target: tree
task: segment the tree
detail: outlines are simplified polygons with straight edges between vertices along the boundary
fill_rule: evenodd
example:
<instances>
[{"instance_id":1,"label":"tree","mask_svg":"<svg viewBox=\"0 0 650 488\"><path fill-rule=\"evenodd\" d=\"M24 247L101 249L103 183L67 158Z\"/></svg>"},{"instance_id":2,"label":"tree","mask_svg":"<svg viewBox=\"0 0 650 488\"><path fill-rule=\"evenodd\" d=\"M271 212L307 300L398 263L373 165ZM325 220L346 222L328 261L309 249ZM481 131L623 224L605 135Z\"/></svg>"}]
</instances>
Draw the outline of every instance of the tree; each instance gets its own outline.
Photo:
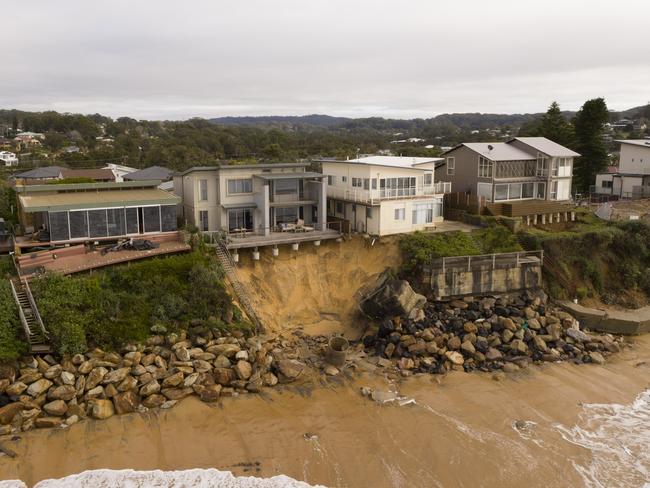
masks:
<instances>
[{"instance_id":1,"label":"tree","mask_svg":"<svg viewBox=\"0 0 650 488\"><path fill-rule=\"evenodd\" d=\"M604 98L597 98L586 101L573 120L576 138L576 149L581 155L574 163L574 186L578 191L587 192L590 186L595 183L596 174L603 171L609 162L607 151L602 138L604 124L608 121L609 114Z\"/></svg>"},{"instance_id":2,"label":"tree","mask_svg":"<svg viewBox=\"0 0 650 488\"><path fill-rule=\"evenodd\" d=\"M575 145L575 138L574 129L570 122L564 117L557 102L553 101L546 113L541 119L540 125L538 129L539 135L547 138L557 143L567 147L571 147Z\"/></svg>"}]
</instances>

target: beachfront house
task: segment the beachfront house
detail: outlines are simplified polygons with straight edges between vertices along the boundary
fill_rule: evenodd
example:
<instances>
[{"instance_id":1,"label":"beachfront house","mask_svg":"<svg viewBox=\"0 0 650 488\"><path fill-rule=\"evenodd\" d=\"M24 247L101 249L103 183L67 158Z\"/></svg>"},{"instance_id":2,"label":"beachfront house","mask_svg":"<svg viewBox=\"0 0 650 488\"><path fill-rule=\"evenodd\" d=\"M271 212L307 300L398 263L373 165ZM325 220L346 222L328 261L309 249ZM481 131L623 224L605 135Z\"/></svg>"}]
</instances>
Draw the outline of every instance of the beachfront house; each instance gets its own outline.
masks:
<instances>
[{"instance_id":1,"label":"beachfront house","mask_svg":"<svg viewBox=\"0 0 650 488\"><path fill-rule=\"evenodd\" d=\"M177 206L181 199L171 193L158 189L159 180L152 181L43 184L15 184L18 203L19 235L16 239L16 246L26 249L37 247L88 242L115 241L121 238L146 236L177 231Z\"/></svg>"},{"instance_id":2,"label":"beachfront house","mask_svg":"<svg viewBox=\"0 0 650 488\"><path fill-rule=\"evenodd\" d=\"M492 214L511 216L548 215L567 212L563 204L570 200L573 171L573 161L579 154L544 137L518 137L505 142L480 142L462 143L443 153L445 161L436 171L436 180L452 183L454 191L482 197Z\"/></svg>"},{"instance_id":3,"label":"beachfront house","mask_svg":"<svg viewBox=\"0 0 650 488\"><path fill-rule=\"evenodd\" d=\"M616 140L621 144L619 167L609 167L607 172L599 173L596 177L595 187L593 189L593 193L621 198L645 198L650 197L650 139L633 139L629 140Z\"/></svg>"},{"instance_id":4,"label":"beachfront house","mask_svg":"<svg viewBox=\"0 0 650 488\"><path fill-rule=\"evenodd\" d=\"M327 184L328 215L332 218L348 222L351 230L380 236L421 230L432 227L443 219L443 193L451 191L451 183L440 183L435 180L435 167L443 162L442 158L387 156L367 156L348 160L320 160Z\"/></svg>"},{"instance_id":5,"label":"beachfront house","mask_svg":"<svg viewBox=\"0 0 650 488\"><path fill-rule=\"evenodd\" d=\"M202 233L220 232L228 235L228 247L233 248L255 247L311 241L319 242L323 239L338 238L339 232L328 228L326 217L326 183L322 174L310 171L305 163L280 163L274 164L224 165L191 168L174 176L174 193L182 198L180 214L183 221L196 225Z\"/></svg>"}]
</instances>

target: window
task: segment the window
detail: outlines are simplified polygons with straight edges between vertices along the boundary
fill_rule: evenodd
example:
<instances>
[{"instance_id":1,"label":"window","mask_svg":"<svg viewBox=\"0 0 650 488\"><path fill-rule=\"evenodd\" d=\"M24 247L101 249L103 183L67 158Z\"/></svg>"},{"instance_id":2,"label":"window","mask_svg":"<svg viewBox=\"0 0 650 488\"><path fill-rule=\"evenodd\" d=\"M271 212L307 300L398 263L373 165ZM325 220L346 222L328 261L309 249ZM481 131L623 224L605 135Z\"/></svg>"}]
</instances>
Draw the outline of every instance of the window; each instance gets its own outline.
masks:
<instances>
[{"instance_id":1,"label":"window","mask_svg":"<svg viewBox=\"0 0 650 488\"><path fill-rule=\"evenodd\" d=\"M455 173L455 157L448 157L446 160L447 171L447 175L454 175Z\"/></svg>"},{"instance_id":2,"label":"window","mask_svg":"<svg viewBox=\"0 0 650 488\"><path fill-rule=\"evenodd\" d=\"M208 199L208 183L206 179L203 179L199 180L199 189L200 201L207 201Z\"/></svg>"},{"instance_id":3,"label":"window","mask_svg":"<svg viewBox=\"0 0 650 488\"><path fill-rule=\"evenodd\" d=\"M550 198L551 200L555 200L557 199L558 181L552 181L551 183L550 194Z\"/></svg>"},{"instance_id":4,"label":"window","mask_svg":"<svg viewBox=\"0 0 650 488\"><path fill-rule=\"evenodd\" d=\"M352 187L356 187L361 188L362 186L362 179L353 177L352 180Z\"/></svg>"},{"instance_id":5,"label":"window","mask_svg":"<svg viewBox=\"0 0 650 488\"><path fill-rule=\"evenodd\" d=\"M500 185L495 185L495 201L502 200L507 200L508 198L508 185L506 184L498 184Z\"/></svg>"},{"instance_id":6,"label":"window","mask_svg":"<svg viewBox=\"0 0 650 488\"><path fill-rule=\"evenodd\" d=\"M424 174L424 178L423 180L424 186L428 186L432 185L433 179L433 174L428 172Z\"/></svg>"},{"instance_id":7,"label":"window","mask_svg":"<svg viewBox=\"0 0 650 488\"><path fill-rule=\"evenodd\" d=\"M405 219L405 208L396 208L394 211L394 219L404 221Z\"/></svg>"},{"instance_id":8,"label":"window","mask_svg":"<svg viewBox=\"0 0 650 488\"><path fill-rule=\"evenodd\" d=\"M164 205L160 207L161 212L161 216L162 232L168 232L177 230L176 205Z\"/></svg>"},{"instance_id":9,"label":"window","mask_svg":"<svg viewBox=\"0 0 650 488\"><path fill-rule=\"evenodd\" d=\"M388 197L407 196L415 195L416 189L416 177L401 177L399 178L389 178L380 180L380 193L382 198Z\"/></svg>"},{"instance_id":10,"label":"window","mask_svg":"<svg viewBox=\"0 0 650 488\"><path fill-rule=\"evenodd\" d=\"M363 186L364 190L369 190L370 188L370 180L368 178L364 178L363 181Z\"/></svg>"},{"instance_id":11,"label":"window","mask_svg":"<svg viewBox=\"0 0 650 488\"><path fill-rule=\"evenodd\" d=\"M69 230L68 211L62 211L58 212L49 212L49 223L50 239L53 241L60 241L69 240L70 236ZM101 213L105 216L105 210L100 210Z\"/></svg>"},{"instance_id":12,"label":"window","mask_svg":"<svg viewBox=\"0 0 650 488\"><path fill-rule=\"evenodd\" d=\"M366 218L372 218L372 207L366 207Z\"/></svg>"},{"instance_id":13,"label":"window","mask_svg":"<svg viewBox=\"0 0 650 488\"><path fill-rule=\"evenodd\" d=\"M493 173L493 162L490 160L481 156L479 158L479 168L478 177L491 178Z\"/></svg>"},{"instance_id":14,"label":"window","mask_svg":"<svg viewBox=\"0 0 650 488\"><path fill-rule=\"evenodd\" d=\"M69 211L70 232L70 236L72 239L77 238L81 238L88 237L88 230L87 211Z\"/></svg>"},{"instance_id":15,"label":"window","mask_svg":"<svg viewBox=\"0 0 650 488\"><path fill-rule=\"evenodd\" d=\"M330 186L334 185L336 181L336 177L332 175L328 175L327 177L328 181L328 185L330 185Z\"/></svg>"},{"instance_id":16,"label":"window","mask_svg":"<svg viewBox=\"0 0 650 488\"><path fill-rule=\"evenodd\" d=\"M276 180L274 183L274 193L277 195L293 195L298 193L298 180L287 179L285 180Z\"/></svg>"},{"instance_id":17,"label":"window","mask_svg":"<svg viewBox=\"0 0 650 488\"><path fill-rule=\"evenodd\" d=\"M231 232L235 230L243 230L241 229L249 230L253 230L253 224L252 209L233 209L228 211L228 217L229 231Z\"/></svg>"},{"instance_id":18,"label":"window","mask_svg":"<svg viewBox=\"0 0 650 488\"><path fill-rule=\"evenodd\" d=\"M126 230L127 234L139 234L139 223L138 208L135 207L125 208L126 226Z\"/></svg>"},{"instance_id":19,"label":"window","mask_svg":"<svg viewBox=\"0 0 650 488\"><path fill-rule=\"evenodd\" d=\"M143 218L144 232L161 232L160 207L158 206L154 206L150 207L142 207L143 214Z\"/></svg>"},{"instance_id":20,"label":"window","mask_svg":"<svg viewBox=\"0 0 650 488\"><path fill-rule=\"evenodd\" d=\"M477 195L480 197L485 197L488 202L492 202L492 184L479 182L477 185Z\"/></svg>"},{"instance_id":21,"label":"window","mask_svg":"<svg viewBox=\"0 0 650 488\"><path fill-rule=\"evenodd\" d=\"M513 183L509 185L509 194L508 199L521 199L522 195L522 184L520 183Z\"/></svg>"},{"instance_id":22,"label":"window","mask_svg":"<svg viewBox=\"0 0 650 488\"><path fill-rule=\"evenodd\" d=\"M548 168L548 161L544 156L543 154L539 153L537 154L536 171L537 176L541 177L545 177L547 176Z\"/></svg>"},{"instance_id":23,"label":"window","mask_svg":"<svg viewBox=\"0 0 650 488\"><path fill-rule=\"evenodd\" d=\"M275 225L282 223L296 223L299 217L298 211L298 207L290 207L282 208L284 207L275 208Z\"/></svg>"},{"instance_id":24,"label":"window","mask_svg":"<svg viewBox=\"0 0 650 488\"><path fill-rule=\"evenodd\" d=\"M336 202L336 213L343 214L343 203L341 202Z\"/></svg>"},{"instance_id":25,"label":"window","mask_svg":"<svg viewBox=\"0 0 650 488\"><path fill-rule=\"evenodd\" d=\"M232 179L228 180L228 194L239 194L252 193L252 179L248 178L249 179Z\"/></svg>"},{"instance_id":26,"label":"window","mask_svg":"<svg viewBox=\"0 0 650 488\"><path fill-rule=\"evenodd\" d=\"M374 178L371 180L372 184L372 189L375 190L377 189L377 178Z\"/></svg>"},{"instance_id":27,"label":"window","mask_svg":"<svg viewBox=\"0 0 650 488\"><path fill-rule=\"evenodd\" d=\"M341 179L343 183L346 183L347 181L347 176L342 176Z\"/></svg>"},{"instance_id":28,"label":"window","mask_svg":"<svg viewBox=\"0 0 650 488\"><path fill-rule=\"evenodd\" d=\"M434 203L426 203L424 204L415 204L412 212L413 220L412 219L413 224L424 224L433 222L434 210Z\"/></svg>"},{"instance_id":29,"label":"window","mask_svg":"<svg viewBox=\"0 0 650 488\"><path fill-rule=\"evenodd\" d=\"M523 183L522 186L522 194L521 198L526 199L533 198L534 196L535 187L535 183L531 182L527 183Z\"/></svg>"},{"instance_id":30,"label":"window","mask_svg":"<svg viewBox=\"0 0 650 488\"><path fill-rule=\"evenodd\" d=\"M119 236L125 234L125 223L124 212L123 208L119 208L115 209L107 209L107 220L108 236Z\"/></svg>"},{"instance_id":31,"label":"window","mask_svg":"<svg viewBox=\"0 0 650 488\"><path fill-rule=\"evenodd\" d=\"M204 210L200 211L199 212L199 230L202 231L207 231L209 230L209 226L208 211Z\"/></svg>"},{"instance_id":32,"label":"window","mask_svg":"<svg viewBox=\"0 0 650 488\"><path fill-rule=\"evenodd\" d=\"M611 180L603 180L601 183L601 187L604 188L613 188L613 181Z\"/></svg>"},{"instance_id":33,"label":"window","mask_svg":"<svg viewBox=\"0 0 650 488\"><path fill-rule=\"evenodd\" d=\"M557 168L555 171L554 175L562 177L568 176L572 176L572 158L558 158L557 163Z\"/></svg>"},{"instance_id":34,"label":"window","mask_svg":"<svg viewBox=\"0 0 650 488\"><path fill-rule=\"evenodd\" d=\"M546 199L546 184L544 183L537 183L536 198L539 199Z\"/></svg>"},{"instance_id":35,"label":"window","mask_svg":"<svg viewBox=\"0 0 650 488\"><path fill-rule=\"evenodd\" d=\"M88 210L89 232L89 237L107 237L107 218L105 210Z\"/></svg>"}]
</instances>

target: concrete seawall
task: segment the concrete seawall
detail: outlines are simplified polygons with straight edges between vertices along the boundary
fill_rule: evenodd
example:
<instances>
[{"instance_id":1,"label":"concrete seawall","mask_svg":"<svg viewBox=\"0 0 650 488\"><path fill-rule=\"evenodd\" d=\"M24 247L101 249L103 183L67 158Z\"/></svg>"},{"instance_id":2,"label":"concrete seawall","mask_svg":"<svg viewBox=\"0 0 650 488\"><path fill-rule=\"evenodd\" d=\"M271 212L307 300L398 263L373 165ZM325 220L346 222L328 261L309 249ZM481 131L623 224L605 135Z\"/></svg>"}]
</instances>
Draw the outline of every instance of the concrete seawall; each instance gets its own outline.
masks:
<instances>
[{"instance_id":1,"label":"concrete seawall","mask_svg":"<svg viewBox=\"0 0 650 488\"><path fill-rule=\"evenodd\" d=\"M572 302L561 302L560 305L568 312L580 321L581 325L592 330L616 334L635 335L650 332L650 307L646 307L635 310L624 311L612 310L603 310L588 308Z\"/></svg>"}]
</instances>

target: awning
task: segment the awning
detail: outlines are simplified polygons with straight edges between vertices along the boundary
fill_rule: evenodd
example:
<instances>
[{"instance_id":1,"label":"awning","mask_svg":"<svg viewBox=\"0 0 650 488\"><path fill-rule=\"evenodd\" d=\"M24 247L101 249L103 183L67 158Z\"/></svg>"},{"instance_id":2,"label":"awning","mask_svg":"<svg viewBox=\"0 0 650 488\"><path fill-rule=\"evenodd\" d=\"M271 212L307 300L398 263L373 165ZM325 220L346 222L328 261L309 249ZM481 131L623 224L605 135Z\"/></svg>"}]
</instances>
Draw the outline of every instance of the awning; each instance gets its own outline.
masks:
<instances>
[{"instance_id":1,"label":"awning","mask_svg":"<svg viewBox=\"0 0 650 488\"><path fill-rule=\"evenodd\" d=\"M221 206L225 209L240 209L257 208L257 204L255 203L250 203L238 204L233 203L229 204L222 204Z\"/></svg>"},{"instance_id":2,"label":"awning","mask_svg":"<svg viewBox=\"0 0 650 488\"><path fill-rule=\"evenodd\" d=\"M51 211L58 211L107 208L115 208L131 206L158 205L174 205L180 203L181 198L169 192L155 188L144 188L146 189L94 191L70 192L45 194L41 193L27 194L18 194L20 203L25 212L29 213Z\"/></svg>"}]
</instances>

